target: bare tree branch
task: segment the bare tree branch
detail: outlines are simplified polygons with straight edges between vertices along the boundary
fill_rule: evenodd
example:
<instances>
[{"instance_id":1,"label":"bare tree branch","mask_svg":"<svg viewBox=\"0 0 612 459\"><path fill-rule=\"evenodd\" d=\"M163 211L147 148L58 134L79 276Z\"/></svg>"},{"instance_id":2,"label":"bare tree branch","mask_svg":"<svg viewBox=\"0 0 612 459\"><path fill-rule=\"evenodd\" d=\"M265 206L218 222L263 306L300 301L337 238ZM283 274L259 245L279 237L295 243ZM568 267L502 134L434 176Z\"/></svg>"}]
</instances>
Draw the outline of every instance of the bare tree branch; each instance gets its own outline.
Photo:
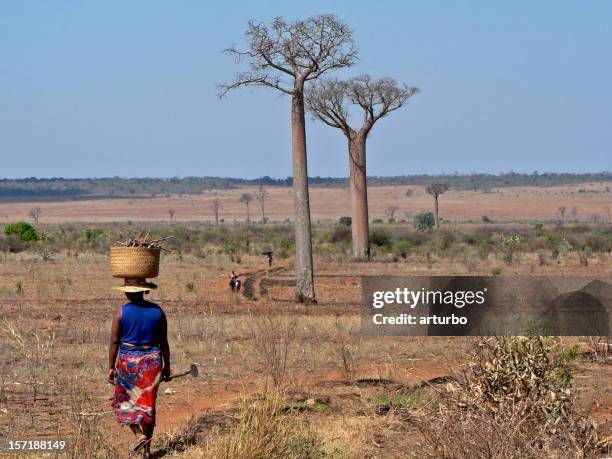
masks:
<instances>
[{"instance_id":1,"label":"bare tree branch","mask_svg":"<svg viewBox=\"0 0 612 459\"><path fill-rule=\"evenodd\" d=\"M352 65L356 59L357 52L352 39L352 31L342 22L332 15L322 15L288 23L282 18L275 18L269 27L262 23L250 21L246 32L247 46L245 51L233 46L225 50L225 53L235 56L236 63L246 63L248 69L238 74L232 83L218 85L219 95L224 97L230 90L249 85L257 85L270 87L289 95L294 95L296 91L300 92L304 82L315 79L327 71Z\"/></svg>"},{"instance_id":2,"label":"bare tree branch","mask_svg":"<svg viewBox=\"0 0 612 459\"><path fill-rule=\"evenodd\" d=\"M358 131L368 132L379 119L400 108L414 95L418 92L417 88L398 84L393 78L382 78L374 81L369 75L361 75L345 81L334 79L323 80L306 91L306 107L315 118L332 127L340 129L349 137ZM351 127L349 123L349 112L350 106L358 106L363 112L363 120L360 129Z\"/></svg>"}]
</instances>

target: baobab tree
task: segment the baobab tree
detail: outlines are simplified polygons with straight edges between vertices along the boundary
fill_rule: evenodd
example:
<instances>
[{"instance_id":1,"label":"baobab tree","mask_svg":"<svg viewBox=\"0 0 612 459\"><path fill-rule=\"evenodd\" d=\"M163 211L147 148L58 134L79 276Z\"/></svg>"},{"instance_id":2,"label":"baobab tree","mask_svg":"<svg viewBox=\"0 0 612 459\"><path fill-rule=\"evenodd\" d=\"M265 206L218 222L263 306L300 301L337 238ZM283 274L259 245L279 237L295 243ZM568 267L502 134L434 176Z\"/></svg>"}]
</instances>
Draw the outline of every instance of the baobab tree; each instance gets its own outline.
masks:
<instances>
[{"instance_id":1,"label":"baobab tree","mask_svg":"<svg viewBox=\"0 0 612 459\"><path fill-rule=\"evenodd\" d=\"M267 198L268 194L266 189L262 186L261 185L255 195L257 201L259 202L261 210L262 219L262 223L266 223L265 210L265 202Z\"/></svg>"},{"instance_id":2,"label":"baobab tree","mask_svg":"<svg viewBox=\"0 0 612 459\"><path fill-rule=\"evenodd\" d=\"M330 126L341 130L348 141L351 199L352 203L352 246L353 256L358 259L370 259L366 158L366 142L369 134L376 122L390 113L400 108L417 92L417 88L401 85L391 78L372 79L369 75L361 75L345 81L336 79L321 80L306 92L306 108L313 114L314 118ZM361 115L362 122L360 127L354 129L349 122L352 109L356 109Z\"/></svg>"},{"instance_id":3,"label":"baobab tree","mask_svg":"<svg viewBox=\"0 0 612 459\"><path fill-rule=\"evenodd\" d=\"M239 201L244 204L245 204L246 208L246 222L249 223L250 221L250 210L249 206L253 199L253 196L249 193L243 193L240 198Z\"/></svg>"},{"instance_id":4,"label":"baobab tree","mask_svg":"<svg viewBox=\"0 0 612 459\"><path fill-rule=\"evenodd\" d=\"M435 209L434 207L435 213L435 220L436 228L439 228L439 196L449 190L449 185L446 183L432 183L426 188L426 192L434 197Z\"/></svg>"},{"instance_id":5,"label":"baobab tree","mask_svg":"<svg viewBox=\"0 0 612 459\"><path fill-rule=\"evenodd\" d=\"M221 203L219 199L215 198L211 203L211 208L214 214L216 226L217 225L219 224L219 215L221 207Z\"/></svg>"},{"instance_id":6,"label":"baobab tree","mask_svg":"<svg viewBox=\"0 0 612 459\"><path fill-rule=\"evenodd\" d=\"M330 71L350 66L356 58L356 50L353 43L352 32L347 25L332 15L320 15L292 22L277 17L270 25L250 21L246 32L247 48L243 50L233 47L225 51L235 57L237 62L247 61L248 69L238 74L232 83L220 85L221 96L234 89L252 85L269 87L291 97L291 116L294 202L295 210L295 236L297 279L296 301L308 303L315 301L310 210L308 183L304 98L304 90L307 83Z\"/></svg>"},{"instance_id":7,"label":"baobab tree","mask_svg":"<svg viewBox=\"0 0 612 459\"><path fill-rule=\"evenodd\" d=\"M30 209L29 213L30 217L34 220L35 224L38 224L40 216L42 212L42 209L39 207L35 207L31 209Z\"/></svg>"}]
</instances>

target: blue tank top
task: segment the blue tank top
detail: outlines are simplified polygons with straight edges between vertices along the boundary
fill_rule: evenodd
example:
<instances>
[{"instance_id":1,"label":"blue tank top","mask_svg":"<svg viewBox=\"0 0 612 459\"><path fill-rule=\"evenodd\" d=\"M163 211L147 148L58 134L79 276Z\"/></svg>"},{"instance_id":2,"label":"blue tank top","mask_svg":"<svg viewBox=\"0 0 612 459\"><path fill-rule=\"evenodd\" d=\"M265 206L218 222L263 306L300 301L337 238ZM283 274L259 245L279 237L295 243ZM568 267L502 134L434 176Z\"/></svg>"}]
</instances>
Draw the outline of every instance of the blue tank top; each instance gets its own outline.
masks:
<instances>
[{"instance_id":1,"label":"blue tank top","mask_svg":"<svg viewBox=\"0 0 612 459\"><path fill-rule=\"evenodd\" d=\"M156 304L149 302L145 302L141 304L128 303L122 306L121 329L122 336L121 343L126 342L137 345L152 344L160 345L164 337L163 332L165 321L165 315L161 308Z\"/></svg>"}]
</instances>

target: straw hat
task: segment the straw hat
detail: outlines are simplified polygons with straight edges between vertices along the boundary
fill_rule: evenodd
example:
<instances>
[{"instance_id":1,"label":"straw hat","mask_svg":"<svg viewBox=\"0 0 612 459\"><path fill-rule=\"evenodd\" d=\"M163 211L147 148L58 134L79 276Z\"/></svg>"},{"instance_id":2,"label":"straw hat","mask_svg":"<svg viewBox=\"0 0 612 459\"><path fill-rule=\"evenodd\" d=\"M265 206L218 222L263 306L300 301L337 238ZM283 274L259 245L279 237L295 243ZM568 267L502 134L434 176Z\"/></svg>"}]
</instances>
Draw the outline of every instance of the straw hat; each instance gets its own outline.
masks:
<instances>
[{"instance_id":1,"label":"straw hat","mask_svg":"<svg viewBox=\"0 0 612 459\"><path fill-rule=\"evenodd\" d=\"M157 285L151 282L147 282L145 278L125 278L123 286L112 287L112 289L128 293L147 292L153 289L157 289Z\"/></svg>"}]
</instances>

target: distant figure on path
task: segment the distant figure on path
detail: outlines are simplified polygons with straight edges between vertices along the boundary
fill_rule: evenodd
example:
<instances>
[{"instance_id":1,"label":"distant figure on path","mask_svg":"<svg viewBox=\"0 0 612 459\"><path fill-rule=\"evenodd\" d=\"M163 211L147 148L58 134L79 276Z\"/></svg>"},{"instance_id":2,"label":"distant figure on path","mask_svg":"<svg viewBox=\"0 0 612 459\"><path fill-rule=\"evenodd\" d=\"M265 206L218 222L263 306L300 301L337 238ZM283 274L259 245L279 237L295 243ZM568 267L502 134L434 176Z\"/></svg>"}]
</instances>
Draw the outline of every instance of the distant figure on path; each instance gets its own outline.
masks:
<instances>
[{"instance_id":1,"label":"distant figure on path","mask_svg":"<svg viewBox=\"0 0 612 459\"><path fill-rule=\"evenodd\" d=\"M266 255L268 263L269 268L270 267L272 266L273 258L273 251L271 250L267 250L263 252L262 251L262 255Z\"/></svg>"},{"instance_id":2,"label":"distant figure on path","mask_svg":"<svg viewBox=\"0 0 612 459\"><path fill-rule=\"evenodd\" d=\"M119 424L128 425L136 437L132 450L137 451L142 450L145 458L150 458L150 445L155 425L157 390L161 381L168 381L170 377L170 351L167 336L167 321L164 312L157 304L144 300L144 294L157 287L143 279L126 279L124 286L113 288L125 292L128 302L118 308L112 323L109 356L108 382L116 387L112 404Z\"/></svg>"},{"instance_id":3,"label":"distant figure on path","mask_svg":"<svg viewBox=\"0 0 612 459\"><path fill-rule=\"evenodd\" d=\"M236 275L234 271L231 271L229 285L231 290L236 293L239 293L241 286L241 282L238 275Z\"/></svg>"}]
</instances>

